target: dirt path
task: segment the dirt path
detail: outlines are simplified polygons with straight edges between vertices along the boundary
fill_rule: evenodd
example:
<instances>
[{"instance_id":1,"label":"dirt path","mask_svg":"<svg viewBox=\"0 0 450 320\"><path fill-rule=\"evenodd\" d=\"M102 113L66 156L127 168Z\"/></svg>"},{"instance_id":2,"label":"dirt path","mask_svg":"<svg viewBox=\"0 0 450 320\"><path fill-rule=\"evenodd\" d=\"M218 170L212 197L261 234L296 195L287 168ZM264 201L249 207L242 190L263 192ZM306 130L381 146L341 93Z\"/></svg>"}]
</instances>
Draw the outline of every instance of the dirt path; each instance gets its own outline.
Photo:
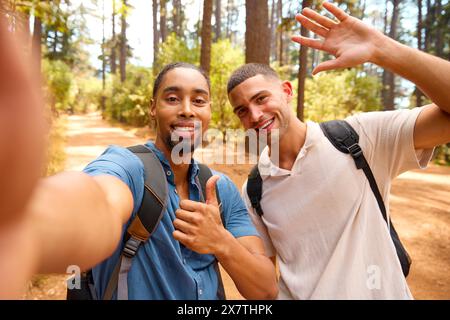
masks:
<instances>
[{"instance_id":1,"label":"dirt path","mask_svg":"<svg viewBox=\"0 0 450 320\"><path fill-rule=\"evenodd\" d=\"M391 206L392 218L399 234L413 259L412 269L408 280L412 293L416 299L450 299L450 168L432 166L424 171L414 171L406 173L395 180L392 190ZM83 116L68 116L67 139L67 155L66 170L80 170L90 161L102 153L108 145L113 144L124 146L128 146L146 141L141 132L129 131L113 127L103 122L97 113ZM65 299L65 275L35 276L25 299ZM214 169L224 172L240 187L243 183L251 165L214 165ZM229 277L225 273L224 280L228 299L242 299Z\"/></svg>"}]
</instances>

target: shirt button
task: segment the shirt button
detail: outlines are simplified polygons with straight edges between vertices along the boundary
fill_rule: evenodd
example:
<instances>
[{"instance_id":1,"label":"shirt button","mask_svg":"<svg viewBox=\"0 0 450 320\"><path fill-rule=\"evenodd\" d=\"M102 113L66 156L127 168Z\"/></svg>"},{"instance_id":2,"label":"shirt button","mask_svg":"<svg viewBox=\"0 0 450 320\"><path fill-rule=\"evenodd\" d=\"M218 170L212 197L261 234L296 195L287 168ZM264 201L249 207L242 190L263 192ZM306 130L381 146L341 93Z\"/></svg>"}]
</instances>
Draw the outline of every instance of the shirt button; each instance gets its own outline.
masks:
<instances>
[{"instance_id":1,"label":"shirt button","mask_svg":"<svg viewBox=\"0 0 450 320\"><path fill-rule=\"evenodd\" d=\"M169 177L171 175L171 171L167 171L166 173Z\"/></svg>"},{"instance_id":2,"label":"shirt button","mask_svg":"<svg viewBox=\"0 0 450 320\"><path fill-rule=\"evenodd\" d=\"M202 289L199 289L199 295L202 295L203 292Z\"/></svg>"}]
</instances>

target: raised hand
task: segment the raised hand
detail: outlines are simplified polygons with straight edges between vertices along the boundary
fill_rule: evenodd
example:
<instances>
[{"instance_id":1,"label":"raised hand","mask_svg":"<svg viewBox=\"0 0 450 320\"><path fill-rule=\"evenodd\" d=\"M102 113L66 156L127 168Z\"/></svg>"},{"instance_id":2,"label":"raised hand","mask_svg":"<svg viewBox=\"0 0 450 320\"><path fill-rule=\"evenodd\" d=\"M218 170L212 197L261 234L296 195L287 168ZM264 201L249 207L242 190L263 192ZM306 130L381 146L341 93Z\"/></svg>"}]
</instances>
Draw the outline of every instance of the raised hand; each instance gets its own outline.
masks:
<instances>
[{"instance_id":1,"label":"raised hand","mask_svg":"<svg viewBox=\"0 0 450 320\"><path fill-rule=\"evenodd\" d=\"M313 71L313 75L323 71L341 68L353 67L368 62L374 62L373 59L378 44L384 35L376 30L368 26L358 19L350 16L333 4L326 2L322 5L340 21L336 22L326 17L319 14L313 10L306 8L301 13L296 16L296 20L300 22L302 26L313 32L324 39L323 40L297 36L292 37L292 40L306 46L324 51L335 56L336 59L323 62L318 65Z\"/></svg>"},{"instance_id":2,"label":"raised hand","mask_svg":"<svg viewBox=\"0 0 450 320\"><path fill-rule=\"evenodd\" d=\"M220 176L213 176L207 181L206 188L206 204L204 203L188 200L180 200L180 209L176 209L176 218L173 223L176 230L173 233L174 238L190 249L198 253L205 254L216 254L219 249L224 238L223 236L226 231L221 222L219 206L217 201L215 187Z\"/></svg>"}]
</instances>

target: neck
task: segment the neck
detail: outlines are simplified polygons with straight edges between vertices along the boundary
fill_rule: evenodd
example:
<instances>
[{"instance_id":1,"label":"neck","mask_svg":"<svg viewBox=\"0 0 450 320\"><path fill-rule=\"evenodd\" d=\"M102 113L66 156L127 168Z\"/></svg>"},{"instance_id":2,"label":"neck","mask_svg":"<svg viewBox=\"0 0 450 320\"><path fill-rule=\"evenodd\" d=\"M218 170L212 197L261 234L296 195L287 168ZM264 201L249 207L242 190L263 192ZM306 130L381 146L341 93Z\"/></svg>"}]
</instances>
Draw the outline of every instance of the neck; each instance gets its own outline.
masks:
<instances>
[{"instance_id":1,"label":"neck","mask_svg":"<svg viewBox=\"0 0 450 320\"><path fill-rule=\"evenodd\" d=\"M291 170L294 163L299 153L305 142L306 138L306 132L307 128L305 123L301 122L297 117L293 116L286 130L280 137L279 144L273 146L279 148L279 167L287 170ZM269 144L269 154L273 163L278 159L272 159L275 154L271 152L271 147Z\"/></svg>"}]
</instances>

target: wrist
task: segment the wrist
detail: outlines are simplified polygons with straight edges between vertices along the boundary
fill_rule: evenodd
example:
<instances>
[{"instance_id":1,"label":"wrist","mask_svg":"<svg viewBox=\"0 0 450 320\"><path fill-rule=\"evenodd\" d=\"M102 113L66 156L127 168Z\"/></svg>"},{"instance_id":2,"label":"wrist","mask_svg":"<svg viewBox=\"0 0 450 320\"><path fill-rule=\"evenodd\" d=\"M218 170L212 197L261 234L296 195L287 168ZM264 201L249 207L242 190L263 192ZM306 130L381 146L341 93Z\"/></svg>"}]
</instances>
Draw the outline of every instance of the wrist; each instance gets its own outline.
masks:
<instances>
[{"instance_id":1,"label":"wrist","mask_svg":"<svg viewBox=\"0 0 450 320\"><path fill-rule=\"evenodd\" d=\"M394 40L380 32L377 32L374 36L374 48L372 58L371 56L370 62L384 68L387 66L389 58L394 53L395 47L398 43Z\"/></svg>"},{"instance_id":2,"label":"wrist","mask_svg":"<svg viewBox=\"0 0 450 320\"><path fill-rule=\"evenodd\" d=\"M235 240L234 236L227 230L223 227L220 237L216 243L217 243L217 247L215 249L213 253L219 261L227 258L231 253L232 251L231 247L233 244Z\"/></svg>"}]
</instances>

